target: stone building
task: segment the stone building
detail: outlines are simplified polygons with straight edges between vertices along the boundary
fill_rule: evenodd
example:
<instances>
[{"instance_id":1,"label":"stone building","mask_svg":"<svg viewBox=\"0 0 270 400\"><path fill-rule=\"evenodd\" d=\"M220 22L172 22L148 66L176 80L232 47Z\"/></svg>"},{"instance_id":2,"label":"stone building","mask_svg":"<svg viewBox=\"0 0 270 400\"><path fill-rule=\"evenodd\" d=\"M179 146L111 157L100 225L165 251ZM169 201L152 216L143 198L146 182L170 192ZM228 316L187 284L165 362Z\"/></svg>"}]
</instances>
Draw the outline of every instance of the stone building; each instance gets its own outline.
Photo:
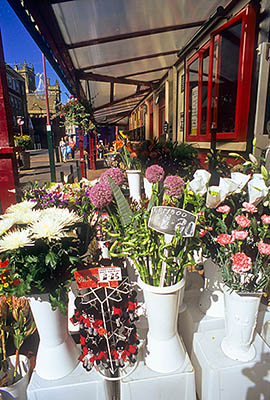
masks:
<instances>
[{"instance_id":1,"label":"stone building","mask_svg":"<svg viewBox=\"0 0 270 400\"><path fill-rule=\"evenodd\" d=\"M20 67L15 64L14 70L24 78L27 101L28 114L33 124L34 132L34 139L36 144L40 143L41 147L46 148L47 146L46 123L46 106L44 88L44 83L42 86L42 78L41 74L37 74L40 78L38 89L36 86L36 76L33 65L29 66L26 62ZM54 145L58 144L60 137L64 135L63 128L59 128L59 121L56 119L52 119L57 112L58 106L61 101L61 93L59 81L57 79L53 86L47 77L47 83L49 106L50 115L51 119L52 131L54 134Z\"/></svg>"}]
</instances>

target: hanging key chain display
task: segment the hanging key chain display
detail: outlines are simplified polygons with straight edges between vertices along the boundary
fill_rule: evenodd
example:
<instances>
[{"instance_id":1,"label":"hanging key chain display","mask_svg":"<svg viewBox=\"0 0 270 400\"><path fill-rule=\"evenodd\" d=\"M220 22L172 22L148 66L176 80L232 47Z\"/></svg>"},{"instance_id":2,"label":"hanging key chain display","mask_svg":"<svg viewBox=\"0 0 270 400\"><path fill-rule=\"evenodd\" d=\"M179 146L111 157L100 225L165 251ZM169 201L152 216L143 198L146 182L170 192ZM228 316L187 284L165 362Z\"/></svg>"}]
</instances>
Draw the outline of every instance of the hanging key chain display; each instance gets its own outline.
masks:
<instances>
[{"instance_id":1,"label":"hanging key chain display","mask_svg":"<svg viewBox=\"0 0 270 400\"><path fill-rule=\"evenodd\" d=\"M128 282L128 278L122 278L122 272L120 267L109 266L111 267L99 267L75 272L75 277L79 291L75 301L75 312L70 321L75 325L79 325L80 336L81 354L79 358L86 370L90 371L94 368L106 378L108 378L108 371L112 376L121 375L129 375L131 370L135 369L137 358L139 341L137 333L136 322L138 319L137 293L134 289L134 286Z\"/></svg>"}]
</instances>

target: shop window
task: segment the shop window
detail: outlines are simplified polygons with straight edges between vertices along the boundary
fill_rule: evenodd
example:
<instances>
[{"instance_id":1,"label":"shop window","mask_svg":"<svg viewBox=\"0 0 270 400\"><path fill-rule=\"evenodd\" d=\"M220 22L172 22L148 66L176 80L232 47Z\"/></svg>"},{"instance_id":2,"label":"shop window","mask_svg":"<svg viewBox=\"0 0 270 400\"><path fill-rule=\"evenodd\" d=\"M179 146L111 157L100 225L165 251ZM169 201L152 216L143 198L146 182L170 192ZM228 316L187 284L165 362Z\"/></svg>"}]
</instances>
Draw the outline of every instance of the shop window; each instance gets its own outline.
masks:
<instances>
[{"instance_id":1,"label":"shop window","mask_svg":"<svg viewBox=\"0 0 270 400\"><path fill-rule=\"evenodd\" d=\"M251 81L254 47L254 39L256 14L252 6L249 6L220 28L211 34L211 40L192 57L187 63L186 95L187 99L186 119L187 125L186 137L190 141L209 141L211 137L211 129L215 128L217 132L217 139L245 140L247 131Z\"/></svg>"}]
</instances>

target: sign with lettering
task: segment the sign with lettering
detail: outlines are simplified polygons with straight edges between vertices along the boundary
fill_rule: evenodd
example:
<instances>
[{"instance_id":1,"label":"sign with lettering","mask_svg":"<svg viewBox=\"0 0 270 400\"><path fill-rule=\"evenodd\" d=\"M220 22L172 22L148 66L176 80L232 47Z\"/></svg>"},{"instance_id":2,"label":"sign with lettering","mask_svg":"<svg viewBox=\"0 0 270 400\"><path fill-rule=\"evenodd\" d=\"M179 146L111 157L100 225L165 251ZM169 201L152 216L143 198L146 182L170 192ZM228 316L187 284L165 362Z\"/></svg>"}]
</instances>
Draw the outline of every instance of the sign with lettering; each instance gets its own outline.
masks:
<instances>
[{"instance_id":1,"label":"sign with lettering","mask_svg":"<svg viewBox=\"0 0 270 400\"><path fill-rule=\"evenodd\" d=\"M194 236L197 218L195 215L185 210L178 208L166 206L156 206L152 208L151 213L148 222L148 226L153 229L159 232L166 234L174 235L177 229L181 233L183 237L192 237Z\"/></svg>"},{"instance_id":2,"label":"sign with lettering","mask_svg":"<svg viewBox=\"0 0 270 400\"><path fill-rule=\"evenodd\" d=\"M108 267L91 268L85 270L75 271L74 276L77 283L79 289L87 288L106 287L110 286L111 287L118 287L118 281L122 280L121 268L112 266Z\"/></svg>"}]
</instances>

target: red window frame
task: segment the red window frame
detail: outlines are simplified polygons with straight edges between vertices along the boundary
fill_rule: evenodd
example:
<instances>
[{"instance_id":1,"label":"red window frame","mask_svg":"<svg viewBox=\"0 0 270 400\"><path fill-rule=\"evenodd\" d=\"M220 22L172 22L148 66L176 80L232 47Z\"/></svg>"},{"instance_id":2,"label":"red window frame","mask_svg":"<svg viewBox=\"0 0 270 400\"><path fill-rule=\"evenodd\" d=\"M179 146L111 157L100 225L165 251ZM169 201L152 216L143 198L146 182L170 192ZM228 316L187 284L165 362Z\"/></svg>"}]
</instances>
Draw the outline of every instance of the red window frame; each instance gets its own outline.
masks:
<instances>
[{"instance_id":1,"label":"red window frame","mask_svg":"<svg viewBox=\"0 0 270 400\"><path fill-rule=\"evenodd\" d=\"M159 107L159 141L160 139L160 138L163 133L163 124L165 121L165 92L163 92L160 94Z\"/></svg>"},{"instance_id":2,"label":"red window frame","mask_svg":"<svg viewBox=\"0 0 270 400\"><path fill-rule=\"evenodd\" d=\"M251 82L253 62L255 34L256 18L256 11L252 5L248 5L247 7L225 24L216 30L211 35L211 40L192 57L187 61L186 98L186 141L209 141L211 137L211 125L217 122L217 117L218 105L217 100L219 87L218 83L220 63L220 57L219 57L221 38L221 33L242 19L239 60L237 90L235 112L235 128L233 132L217 132L217 139L221 139L239 141L245 141L247 136L250 96ZM199 58L198 95L198 110L197 135L193 135L189 134L189 65L197 58ZM209 46L209 63L208 84L207 115L206 134L201 134L201 104L202 82L202 65L203 55ZM216 63L216 68L214 72L215 80L214 108L213 113L213 121L211 121L212 80L213 76L213 66L214 46L217 42Z\"/></svg>"}]
</instances>

